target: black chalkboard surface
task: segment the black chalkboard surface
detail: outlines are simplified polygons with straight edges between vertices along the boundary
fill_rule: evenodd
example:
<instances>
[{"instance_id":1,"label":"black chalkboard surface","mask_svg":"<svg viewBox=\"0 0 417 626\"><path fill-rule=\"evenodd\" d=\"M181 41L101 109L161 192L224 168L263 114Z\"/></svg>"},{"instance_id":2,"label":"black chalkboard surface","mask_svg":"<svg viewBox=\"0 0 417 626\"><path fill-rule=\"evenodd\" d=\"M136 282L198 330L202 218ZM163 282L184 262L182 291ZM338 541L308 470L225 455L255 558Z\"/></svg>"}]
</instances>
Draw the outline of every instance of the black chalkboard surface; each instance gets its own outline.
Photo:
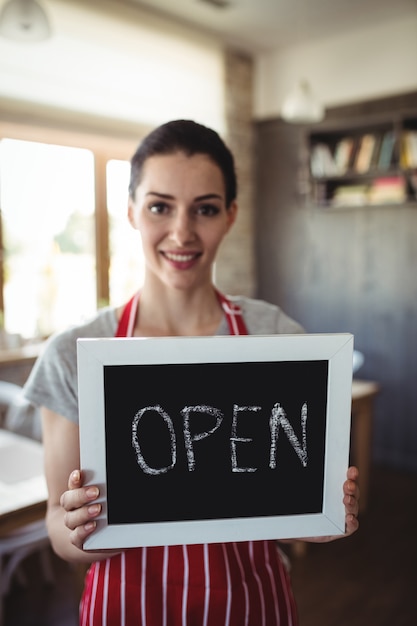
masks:
<instances>
[{"instance_id":1,"label":"black chalkboard surface","mask_svg":"<svg viewBox=\"0 0 417 626\"><path fill-rule=\"evenodd\" d=\"M293 336L131 339L83 339L78 342L81 460L90 482L99 485L105 498L104 513L97 530L86 543L85 549L301 536L343 533L342 485L348 462L353 339L350 334Z\"/></svg>"}]
</instances>

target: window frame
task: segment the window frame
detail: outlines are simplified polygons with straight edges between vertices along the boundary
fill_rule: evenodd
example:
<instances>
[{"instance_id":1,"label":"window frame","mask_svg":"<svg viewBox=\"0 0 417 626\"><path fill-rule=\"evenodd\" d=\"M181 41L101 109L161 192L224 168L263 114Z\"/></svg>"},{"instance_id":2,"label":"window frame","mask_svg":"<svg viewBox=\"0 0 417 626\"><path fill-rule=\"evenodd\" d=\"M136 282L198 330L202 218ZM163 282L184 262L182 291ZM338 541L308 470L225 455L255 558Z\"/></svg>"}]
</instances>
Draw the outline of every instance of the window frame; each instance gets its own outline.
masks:
<instances>
[{"instance_id":1,"label":"window frame","mask_svg":"<svg viewBox=\"0 0 417 626\"><path fill-rule=\"evenodd\" d=\"M96 303L97 309L109 302L110 291L109 286L110 252L109 223L107 207L106 168L107 162L112 159L125 160L129 161L140 141L149 129L145 127L134 127L121 130L112 127L111 123L98 130L87 130L70 124L70 128L66 128L66 124L62 122L56 125L52 125L45 122L28 124L18 121L12 121L2 120L0 112L0 140L7 138L56 145L88 149L93 153L94 163L95 189L94 212L96 280ZM0 207L0 316L4 319L4 249L1 206Z\"/></svg>"}]
</instances>

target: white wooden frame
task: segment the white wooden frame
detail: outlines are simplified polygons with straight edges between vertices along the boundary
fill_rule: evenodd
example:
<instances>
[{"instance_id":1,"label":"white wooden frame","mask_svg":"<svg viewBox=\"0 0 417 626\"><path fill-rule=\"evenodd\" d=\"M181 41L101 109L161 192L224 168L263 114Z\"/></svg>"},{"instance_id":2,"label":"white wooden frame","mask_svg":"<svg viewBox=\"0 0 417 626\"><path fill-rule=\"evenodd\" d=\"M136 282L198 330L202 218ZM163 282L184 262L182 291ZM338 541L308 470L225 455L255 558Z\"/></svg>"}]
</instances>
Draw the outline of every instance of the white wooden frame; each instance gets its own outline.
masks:
<instances>
[{"instance_id":1,"label":"white wooden frame","mask_svg":"<svg viewBox=\"0 0 417 626\"><path fill-rule=\"evenodd\" d=\"M331 334L228 337L204 337L79 339L77 343L81 466L86 476L86 483L99 485L103 507L96 531L85 542L84 549L127 548L141 546L166 545L322 536L343 534L345 530L345 516L342 491L348 465L350 432L353 340L351 333ZM267 361L313 361L328 360L327 404L323 496L323 509L321 513L282 516L167 522L109 525L106 514L106 474L103 370L105 365L135 365L139 364L248 362Z\"/></svg>"}]
</instances>

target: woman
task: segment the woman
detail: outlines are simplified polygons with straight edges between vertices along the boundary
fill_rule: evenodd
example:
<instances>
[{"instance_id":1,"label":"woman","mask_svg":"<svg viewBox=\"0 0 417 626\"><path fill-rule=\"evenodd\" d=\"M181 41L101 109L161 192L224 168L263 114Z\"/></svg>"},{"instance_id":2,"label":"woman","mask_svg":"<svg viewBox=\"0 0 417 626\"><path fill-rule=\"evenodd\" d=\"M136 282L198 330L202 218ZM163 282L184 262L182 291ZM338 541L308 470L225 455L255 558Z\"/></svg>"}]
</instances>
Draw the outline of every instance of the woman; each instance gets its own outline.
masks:
<instances>
[{"instance_id":1,"label":"woman","mask_svg":"<svg viewBox=\"0 0 417 626\"><path fill-rule=\"evenodd\" d=\"M49 493L47 519L52 544L58 555L67 560L92 564L87 574L80 614L81 625L216 625L296 625L297 618L287 570L274 541L263 541L205 545L140 548L119 552L88 553L83 551L83 542L94 530L101 507L97 500L99 492L96 486L84 487L79 465L76 363L76 337L141 336L188 336L240 334L290 334L304 331L276 306L242 297L227 298L217 291L212 280L213 266L219 246L237 218L236 181L233 157L216 132L191 121L179 120L162 125L146 137L132 158L128 214L130 224L141 233L146 267L143 288L125 307L102 309L92 321L53 337L36 365L26 386L27 397L42 408L46 475ZM358 494L356 468L350 468L341 492L346 512L346 535L357 530Z\"/></svg>"}]
</instances>

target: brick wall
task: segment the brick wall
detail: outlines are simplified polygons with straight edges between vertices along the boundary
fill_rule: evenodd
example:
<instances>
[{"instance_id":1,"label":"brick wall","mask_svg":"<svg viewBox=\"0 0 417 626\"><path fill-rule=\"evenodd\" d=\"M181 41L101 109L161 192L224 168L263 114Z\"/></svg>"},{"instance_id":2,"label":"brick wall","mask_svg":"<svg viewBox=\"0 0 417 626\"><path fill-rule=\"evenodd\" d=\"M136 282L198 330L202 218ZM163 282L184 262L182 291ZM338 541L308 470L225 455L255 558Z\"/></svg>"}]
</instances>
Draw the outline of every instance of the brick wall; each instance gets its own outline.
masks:
<instances>
[{"instance_id":1,"label":"brick wall","mask_svg":"<svg viewBox=\"0 0 417 626\"><path fill-rule=\"evenodd\" d=\"M220 289L227 293L251 296L255 293L254 225L254 160L253 156L254 140L253 109L252 105L253 83L253 62L250 57L228 50L225 54L225 106L227 129L225 139L235 157L238 180L238 199L239 211L237 221L224 242L219 254L216 266L216 282Z\"/></svg>"}]
</instances>

